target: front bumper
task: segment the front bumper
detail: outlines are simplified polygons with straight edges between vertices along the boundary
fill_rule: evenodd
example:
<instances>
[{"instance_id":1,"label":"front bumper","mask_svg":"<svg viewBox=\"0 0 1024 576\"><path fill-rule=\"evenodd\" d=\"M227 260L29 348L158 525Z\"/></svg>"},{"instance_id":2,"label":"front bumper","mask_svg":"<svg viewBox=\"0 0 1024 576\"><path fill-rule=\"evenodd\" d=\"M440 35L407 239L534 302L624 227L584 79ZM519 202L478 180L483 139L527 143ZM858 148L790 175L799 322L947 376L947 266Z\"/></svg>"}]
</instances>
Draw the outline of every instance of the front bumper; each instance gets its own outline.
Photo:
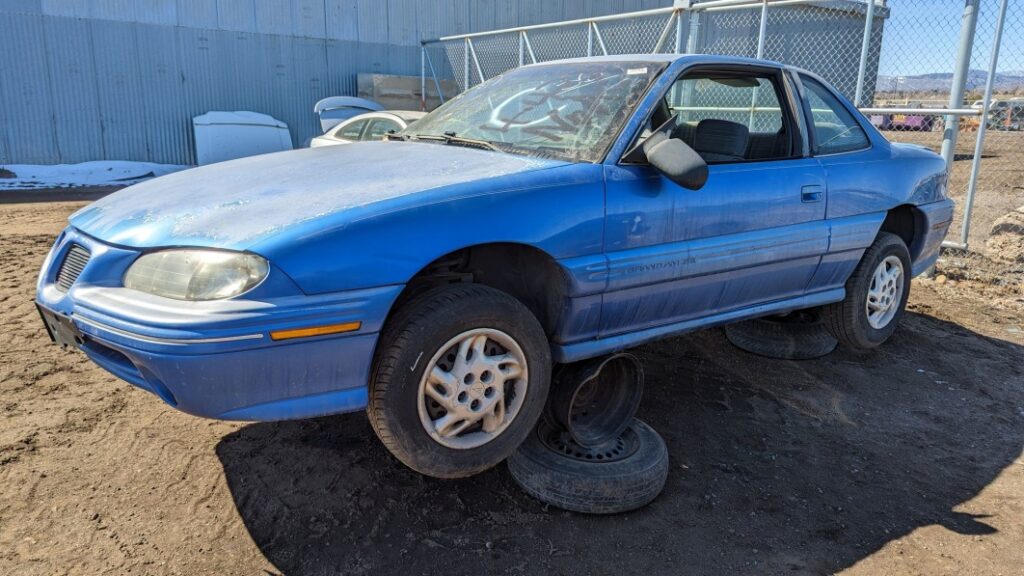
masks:
<instances>
[{"instance_id":1,"label":"front bumper","mask_svg":"<svg viewBox=\"0 0 1024 576\"><path fill-rule=\"evenodd\" d=\"M212 418L244 420L274 420L304 418L363 409L367 401L367 385L379 328L402 286L391 286L319 295L304 295L283 272L274 269L260 287L239 299L207 302L179 302L120 287L125 269L141 252L104 244L70 227L62 233L44 264L37 289L38 304L69 319L83 336L77 346L97 364L122 379L151 392L181 411ZM56 285L58 269L71 246L78 244L89 251L90 258L76 281L65 292ZM361 323L358 330L343 334L274 341L269 334L274 331L351 322Z\"/></svg>"}]
</instances>

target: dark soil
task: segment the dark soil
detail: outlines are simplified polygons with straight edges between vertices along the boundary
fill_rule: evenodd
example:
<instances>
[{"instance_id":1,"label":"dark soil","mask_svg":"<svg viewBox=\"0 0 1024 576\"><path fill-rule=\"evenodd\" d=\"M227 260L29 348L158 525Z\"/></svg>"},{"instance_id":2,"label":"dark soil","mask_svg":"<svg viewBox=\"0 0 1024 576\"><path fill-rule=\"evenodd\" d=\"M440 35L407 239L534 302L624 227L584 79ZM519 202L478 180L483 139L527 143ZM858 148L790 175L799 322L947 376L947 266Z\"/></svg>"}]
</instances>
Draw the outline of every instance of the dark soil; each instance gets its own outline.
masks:
<instances>
[{"instance_id":1,"label":"dark soil","mask_svg":"<svg viewBox=\"0 0 1024 576\"><path fill-rule=\"evenodd\" d=\"M908 315L892 340L877 351L860 355L843 349L810 361L770 360L737 350L715 329L636 349L647 370L646 395L638 415L662 434L668 444L671 468L666 489L650 506L630 514L594 518L545 507L519 490L503 466L464 481L429 480L401 466L377 442L363 413L298 422L245 424L210 421L184 415L88 363L81 354L64 352L49 344L30 301L39 265L68 213L82 204L0 206L0 297L4 330L0 338L0 574L648 574L1019 574L1024 556L1024 317L1020 297L915 281Z\"/></svg>"}]
</instances>

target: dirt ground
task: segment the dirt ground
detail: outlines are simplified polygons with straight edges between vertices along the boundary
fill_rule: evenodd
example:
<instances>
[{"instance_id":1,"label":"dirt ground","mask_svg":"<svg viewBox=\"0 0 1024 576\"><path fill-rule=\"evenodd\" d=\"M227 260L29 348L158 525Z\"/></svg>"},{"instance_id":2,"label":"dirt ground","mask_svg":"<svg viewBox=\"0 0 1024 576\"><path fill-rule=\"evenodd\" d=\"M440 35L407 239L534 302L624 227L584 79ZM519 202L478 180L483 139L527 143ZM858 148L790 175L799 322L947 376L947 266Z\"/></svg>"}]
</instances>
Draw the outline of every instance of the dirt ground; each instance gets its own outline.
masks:
<instances>
[{"instance_id":1,"label":"dirt ground","mask_svg":"<svg viewBox=\"0 0 1024 576\"><path fill-rule=\"evenodd\" d=\"M998 261L992 262L989 257L995 256L986 249L986 241L991 233L993 224L1000 218L1024 205L1024 132L988 130L981 158L968 240L970 252L962 257L960 262L951 262L949 267L957 269L956 276L989 277L1010 274L1008 282L1019 285L1024 284L1024 266L1009 267ZM958 136L953 166L948 185L949 194L957 203L952 225L947 240L959 241L966 202L967 192L977 133L961 130ZM923 145L939 153L944 132L937 126L932 132L917 132L885 131L884 136L893 141ZM1024 229L1017 234L1024 236Z\"/></svg>"},{"instance_id":2,"label":"dirt ground","mask_svg":"<svg viewBox=\"0 0 1024 576\"><path fill-rule=\"evenodd\" d=\"M363 413L287 423L225 423L187 416L91 365L80 353L64 352L49 344L30 301L39 265L66 216L81 203L0 205L0 412L0 574L470 574L949 574L1020 574L1024 556L1024 300L1018 293L988 292L964 282L915 281L909 313L893 340L875 352L859 355L842 349L820 360L797 362L762 359L733 349L716 329L639 348L647 370L647 393L639 415L663 434L670 450L671 470L665 492L646 509L615 517L589 517L547 508L520 492L503 466L466 481L437 481L417 476L389 456L374 437Z\"/></svg>"}]
</instances>

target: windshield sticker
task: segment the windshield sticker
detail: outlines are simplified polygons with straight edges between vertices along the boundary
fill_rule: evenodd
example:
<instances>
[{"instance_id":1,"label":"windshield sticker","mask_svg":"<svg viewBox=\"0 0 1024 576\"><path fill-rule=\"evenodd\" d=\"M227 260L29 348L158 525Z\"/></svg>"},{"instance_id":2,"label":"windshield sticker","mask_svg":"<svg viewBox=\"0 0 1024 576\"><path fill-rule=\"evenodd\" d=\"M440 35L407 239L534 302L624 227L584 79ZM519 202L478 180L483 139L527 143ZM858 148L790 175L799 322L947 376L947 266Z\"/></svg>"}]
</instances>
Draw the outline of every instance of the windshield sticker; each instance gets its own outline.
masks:
<instances>
[{"instance_id":1,"label":"windshield sticker","mask_svg":"<svg viewBox=\"0 0 1024 576\"><path fill-rule=\"evenodd\" d=\"M631 68L627 69L626 74L629 75L647 74L648 70L646 66L641 68Z\"/></svg>"}]
</instances>

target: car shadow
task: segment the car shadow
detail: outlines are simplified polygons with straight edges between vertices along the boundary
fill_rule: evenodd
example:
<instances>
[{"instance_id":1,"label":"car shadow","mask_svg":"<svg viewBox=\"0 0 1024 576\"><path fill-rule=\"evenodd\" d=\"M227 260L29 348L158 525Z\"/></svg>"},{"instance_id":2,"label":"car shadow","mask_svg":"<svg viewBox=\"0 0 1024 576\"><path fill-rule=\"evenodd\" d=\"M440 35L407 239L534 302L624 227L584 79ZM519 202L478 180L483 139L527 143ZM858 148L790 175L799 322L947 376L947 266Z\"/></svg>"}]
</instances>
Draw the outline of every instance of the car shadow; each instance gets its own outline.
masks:
<instances>
[{"instance_id":1,"label":"car shadow","mask_svg":"<svg viewBox=\"0 0 1024 576\"><path fill-rule=\"evenodd\" d=\"M848 567L916 528L937 524L960 534L983 535L995 532L985 519L999 510L956 512L955 507L975 496L1021 454L1024 434L1021 346L979 335L953 323L909 313L894 338L877 351L859 355L842 349L822 359L798 362L762 359L732 348L718 329L652 344L636 350L645 363L647 389L639 415L663 435L670 450L671 470L665 492L646 509L610 517L584 516L546 507L519 491L503 465L468 480L444 481L425 478L403 467L381 447L362 413L307 421L251 424L225 437L216 448L236 505L255 544L283 574L395 573L636 574L832 573Z\"/></svg>"}]
</instances>

